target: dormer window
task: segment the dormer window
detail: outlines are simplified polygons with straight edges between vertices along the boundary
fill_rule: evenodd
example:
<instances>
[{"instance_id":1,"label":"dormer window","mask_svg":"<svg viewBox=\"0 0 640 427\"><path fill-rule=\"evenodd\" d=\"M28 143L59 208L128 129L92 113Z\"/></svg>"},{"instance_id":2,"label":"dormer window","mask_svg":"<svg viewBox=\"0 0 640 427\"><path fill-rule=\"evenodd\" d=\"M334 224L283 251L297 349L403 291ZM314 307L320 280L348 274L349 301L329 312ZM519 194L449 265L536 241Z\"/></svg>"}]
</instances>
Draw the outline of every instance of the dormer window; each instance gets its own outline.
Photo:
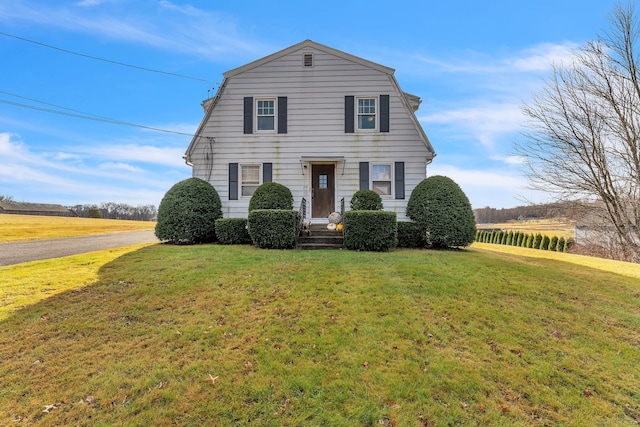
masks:
<instances>
[{"instance_id":1,"label":"dormer window","mask_svg":"<svg viewBox=\"0 0 640 427\"><path fill-rule=\"evenodd\" d=\"M313 67L313 54L311 53L305 53L303 56L303 66L306 67Z\"/></svg>"}]
</instances>

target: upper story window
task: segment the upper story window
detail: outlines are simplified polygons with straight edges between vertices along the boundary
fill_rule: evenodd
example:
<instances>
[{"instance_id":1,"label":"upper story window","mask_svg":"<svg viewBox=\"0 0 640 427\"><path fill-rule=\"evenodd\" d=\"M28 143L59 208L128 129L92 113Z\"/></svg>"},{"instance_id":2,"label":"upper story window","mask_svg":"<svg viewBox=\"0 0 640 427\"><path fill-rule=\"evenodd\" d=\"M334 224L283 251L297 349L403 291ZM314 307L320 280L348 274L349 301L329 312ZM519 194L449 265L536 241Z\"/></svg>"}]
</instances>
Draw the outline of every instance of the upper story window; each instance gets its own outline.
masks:
<instances>
[{"instance_id":1,"label":"upper story window","mask_svg":"<svg viewBox=\"0 0 640 427\"><path fill-rule=\"evenodd\" d=\"M376 124L376 98L358 98L357 109L357 130L374 130L377 128Z\"/></svg>"},{"instance_id":2,"label":"upper story window","mask_svg":"<svg viewBox=\"0 0 640 427\"><path fill-rule=\"evenodd\" d=\"M272 133L285 134L287 133L287 97L283 96L255 99L249 96L243 98L243 134L253 134L259 132Z\"/></svg>"},{"instance_id":3,"label":"upper story window","mask_svg":"<svg viewBox=\"0 0 640 427\"><path fill-rule=\"evenodd\" d=\"M257 125L256 129L259 131L275 131L275 99L269 99L267 100L256 100L256 111Z\"/></svg>"}]
</instances>

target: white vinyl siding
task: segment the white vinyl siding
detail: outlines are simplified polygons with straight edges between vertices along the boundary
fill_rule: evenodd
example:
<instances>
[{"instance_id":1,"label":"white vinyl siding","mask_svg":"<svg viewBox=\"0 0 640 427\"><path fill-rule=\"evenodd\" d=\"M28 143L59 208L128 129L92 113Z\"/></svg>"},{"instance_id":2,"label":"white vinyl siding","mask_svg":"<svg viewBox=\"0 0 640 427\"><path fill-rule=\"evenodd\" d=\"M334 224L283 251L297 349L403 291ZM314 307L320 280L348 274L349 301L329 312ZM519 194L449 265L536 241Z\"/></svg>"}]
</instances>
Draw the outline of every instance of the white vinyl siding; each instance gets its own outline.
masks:
<instances>
[{"instance_id":1,"label":"white vinyl siding","mask_svg":"<svg viewBox=\"0 0 640 427\"><path fill-rule=\"evenodd\" d=\"M383 164L390 165L392 173L394 162L404 162L406 199L385 198L385 210L397 212L399 220L407 219L404 212L410 191L426 177L426 160L432 153L427 149L416 119L392 75L362 64L319 50L304 48L229 77L211 114L203 127L191 156L193 175L209 181L218 191L223 202L223 217L247 218L249 197L241 197L237 200L228 200L228 164L236 162L242 165L273 163L272 180L288 187L294 196L294 209L298 209L302 197L306 198L310 218L311 190L311 162L301 160L303 156L320 158L331 156L345 159L325 162L335 164L336 210L340 208L339 202L344 197L347 210L352 195L359 189L359 161L365 161L373 165ZM344 134L344 97L350 95L359 98L373 98L372 94L389 94L389 112L392 128L390 133L368 132ZM287 135L270 132L243 133L243 97L253 97L256 112L256 100L275 99L280 96L288 98ZM313 69L306 69L300 64L303 53L313 53ZM207 136L216 137L212 156L208 151ZM393 174L391 175L391 192L394 192ZM376 111L380 100L376 98Z\"/></svg>"}]
</instances>

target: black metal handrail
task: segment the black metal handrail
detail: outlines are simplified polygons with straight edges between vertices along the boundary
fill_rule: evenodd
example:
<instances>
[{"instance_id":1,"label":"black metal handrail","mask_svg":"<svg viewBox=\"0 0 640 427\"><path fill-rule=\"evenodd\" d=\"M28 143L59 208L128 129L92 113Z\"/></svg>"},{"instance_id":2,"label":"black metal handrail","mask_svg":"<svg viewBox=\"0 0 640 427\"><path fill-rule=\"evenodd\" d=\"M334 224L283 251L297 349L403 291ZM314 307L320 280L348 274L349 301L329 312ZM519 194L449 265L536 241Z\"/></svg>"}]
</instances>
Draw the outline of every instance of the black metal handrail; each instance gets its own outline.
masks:
<instances>
[{"instance_id":1,"label":"black metal handrail","mask_svg":"<svg viewBox=\"0 0 640 427\"><path fill-rule=\"evenodd\" d=\"M300 206L298 213L298 220L296 237L296 241L297 241L303 226L303 224L306 218L306 199L303 197L301 201Z\"/></svg>"}]
</instances>

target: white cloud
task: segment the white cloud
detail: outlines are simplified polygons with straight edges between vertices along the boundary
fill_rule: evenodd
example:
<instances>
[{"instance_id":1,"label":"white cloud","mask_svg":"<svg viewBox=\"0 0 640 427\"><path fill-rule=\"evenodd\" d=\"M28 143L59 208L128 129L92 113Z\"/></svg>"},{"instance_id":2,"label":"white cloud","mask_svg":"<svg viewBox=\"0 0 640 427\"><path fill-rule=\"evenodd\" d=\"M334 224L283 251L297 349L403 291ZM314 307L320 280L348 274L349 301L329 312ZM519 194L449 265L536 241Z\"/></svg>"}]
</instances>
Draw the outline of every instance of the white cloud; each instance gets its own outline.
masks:
<instances>
[{"instance_id":1,"label":"white cloud","mask_svg":"<svg viewBox=\"0 0 640 427\"><path fill-rule=\"evenodd\" d=\"M453 165L434 162L428 166L428 176L440 175L447 176L456 182L462 189L470 200L473 208L479 208L488 205L495 207L513 207L519 205L527 204L527 200L536 201L543 201L546 195L527 189L528 181L523 175L514 174L512 170L499 171L463 169Z\"/></svg>"},{"instance_id":2,"label":"white cloud","mask_svg":"<svg viewBox=\"0 0 640 427\"><path fill-rule=\"evenodd\" d=\"M124 162L133 162L175 167L184 167L184 160L181 159L187 146L178 148L168 147L160 147L145 145L128 144L120 145L108 145L106 144L93 147L77 147L81 153L103 161Z\"/></svg>"},{"instance_id":3,"label":"white cloud","mask_svg":"<svg viewBox=\"0 0 640 427\"><path fill-rule=\"evenodd\" d=\"M64 5L33 3L28 1L12 2L11 6L4 9L0 3L0 22L4 21L13 23L26 22L37 24L43 27L56 27L72 32L89 34L151 46L160 49L220 59L221 55L263 54L268 49L259 38L252 39L245 36L246 32L231 16L196 8L192 6L178 6L168 1L152 3L153 11L146 7L149 3L138 3L136 8L132 3L126 3L126 13L118 6L119 1L83 0L71 7ZM99 10L90 6L103 5Z\"/></svg>"},{"instance_id":4,"label":"white cloud","mask_svg":"<svg viewBox=\"0 0 640 427\"><path fill-rule=\"evenodd\" d=\"M512 103L493 103L489 102L471 107L455 107L451 109L439 109L419 116L419 121L427 128L433 124L444 125L465 136L477 140L486 148L494 148L497 140L507 134L518 132L521 128L524 117L520 109L520 104Z\"/></svg>"},{"instance_id":5,"label":"white cloud","mask_svg":"<svg viewBox=\"0 0 640 427\"><path fill-rule=\"evenodd\" d=\"M554 44L548 43L540 44L524 50L513 58L505 61L508 68L511 64L515 70L530 72L549 71L552 65L569 62L573 56L573 52L578 48L577 44L569 42L561 44Z\"/></svg>"},{"instance_id":6,"label":"white cloud","mask_svg":"<svg viewBox=\"0 0 640 427\"><path fill-rule=\"evenodd\" d=\"M100 169L111 171L118 171L118 170L130 172L142 172L141 168L134 166L128 163L116 162L107 162L105 163L101 163L99 166Z\"/></svg>"},{"instance_id":7,"label":"white cloud","mask_svg":"<svg viewBox=\"0 0 640 427\"><path fill-rule=\"evenodd\" d=\"M519 73L537 73L549 71L554 63L570 61L574 50L578 48L578 44L570 42L562 43L542 43L513 52L500 52L492 55L490 54L471 51L461 51L453 52L449 58L437 58L421 53L388 53L389 56L399 57L397 63L406 65L395 67L406 72L419 72L431 74L450 73L482 75L489 75Z\"/></svg>"}]
</instances>

